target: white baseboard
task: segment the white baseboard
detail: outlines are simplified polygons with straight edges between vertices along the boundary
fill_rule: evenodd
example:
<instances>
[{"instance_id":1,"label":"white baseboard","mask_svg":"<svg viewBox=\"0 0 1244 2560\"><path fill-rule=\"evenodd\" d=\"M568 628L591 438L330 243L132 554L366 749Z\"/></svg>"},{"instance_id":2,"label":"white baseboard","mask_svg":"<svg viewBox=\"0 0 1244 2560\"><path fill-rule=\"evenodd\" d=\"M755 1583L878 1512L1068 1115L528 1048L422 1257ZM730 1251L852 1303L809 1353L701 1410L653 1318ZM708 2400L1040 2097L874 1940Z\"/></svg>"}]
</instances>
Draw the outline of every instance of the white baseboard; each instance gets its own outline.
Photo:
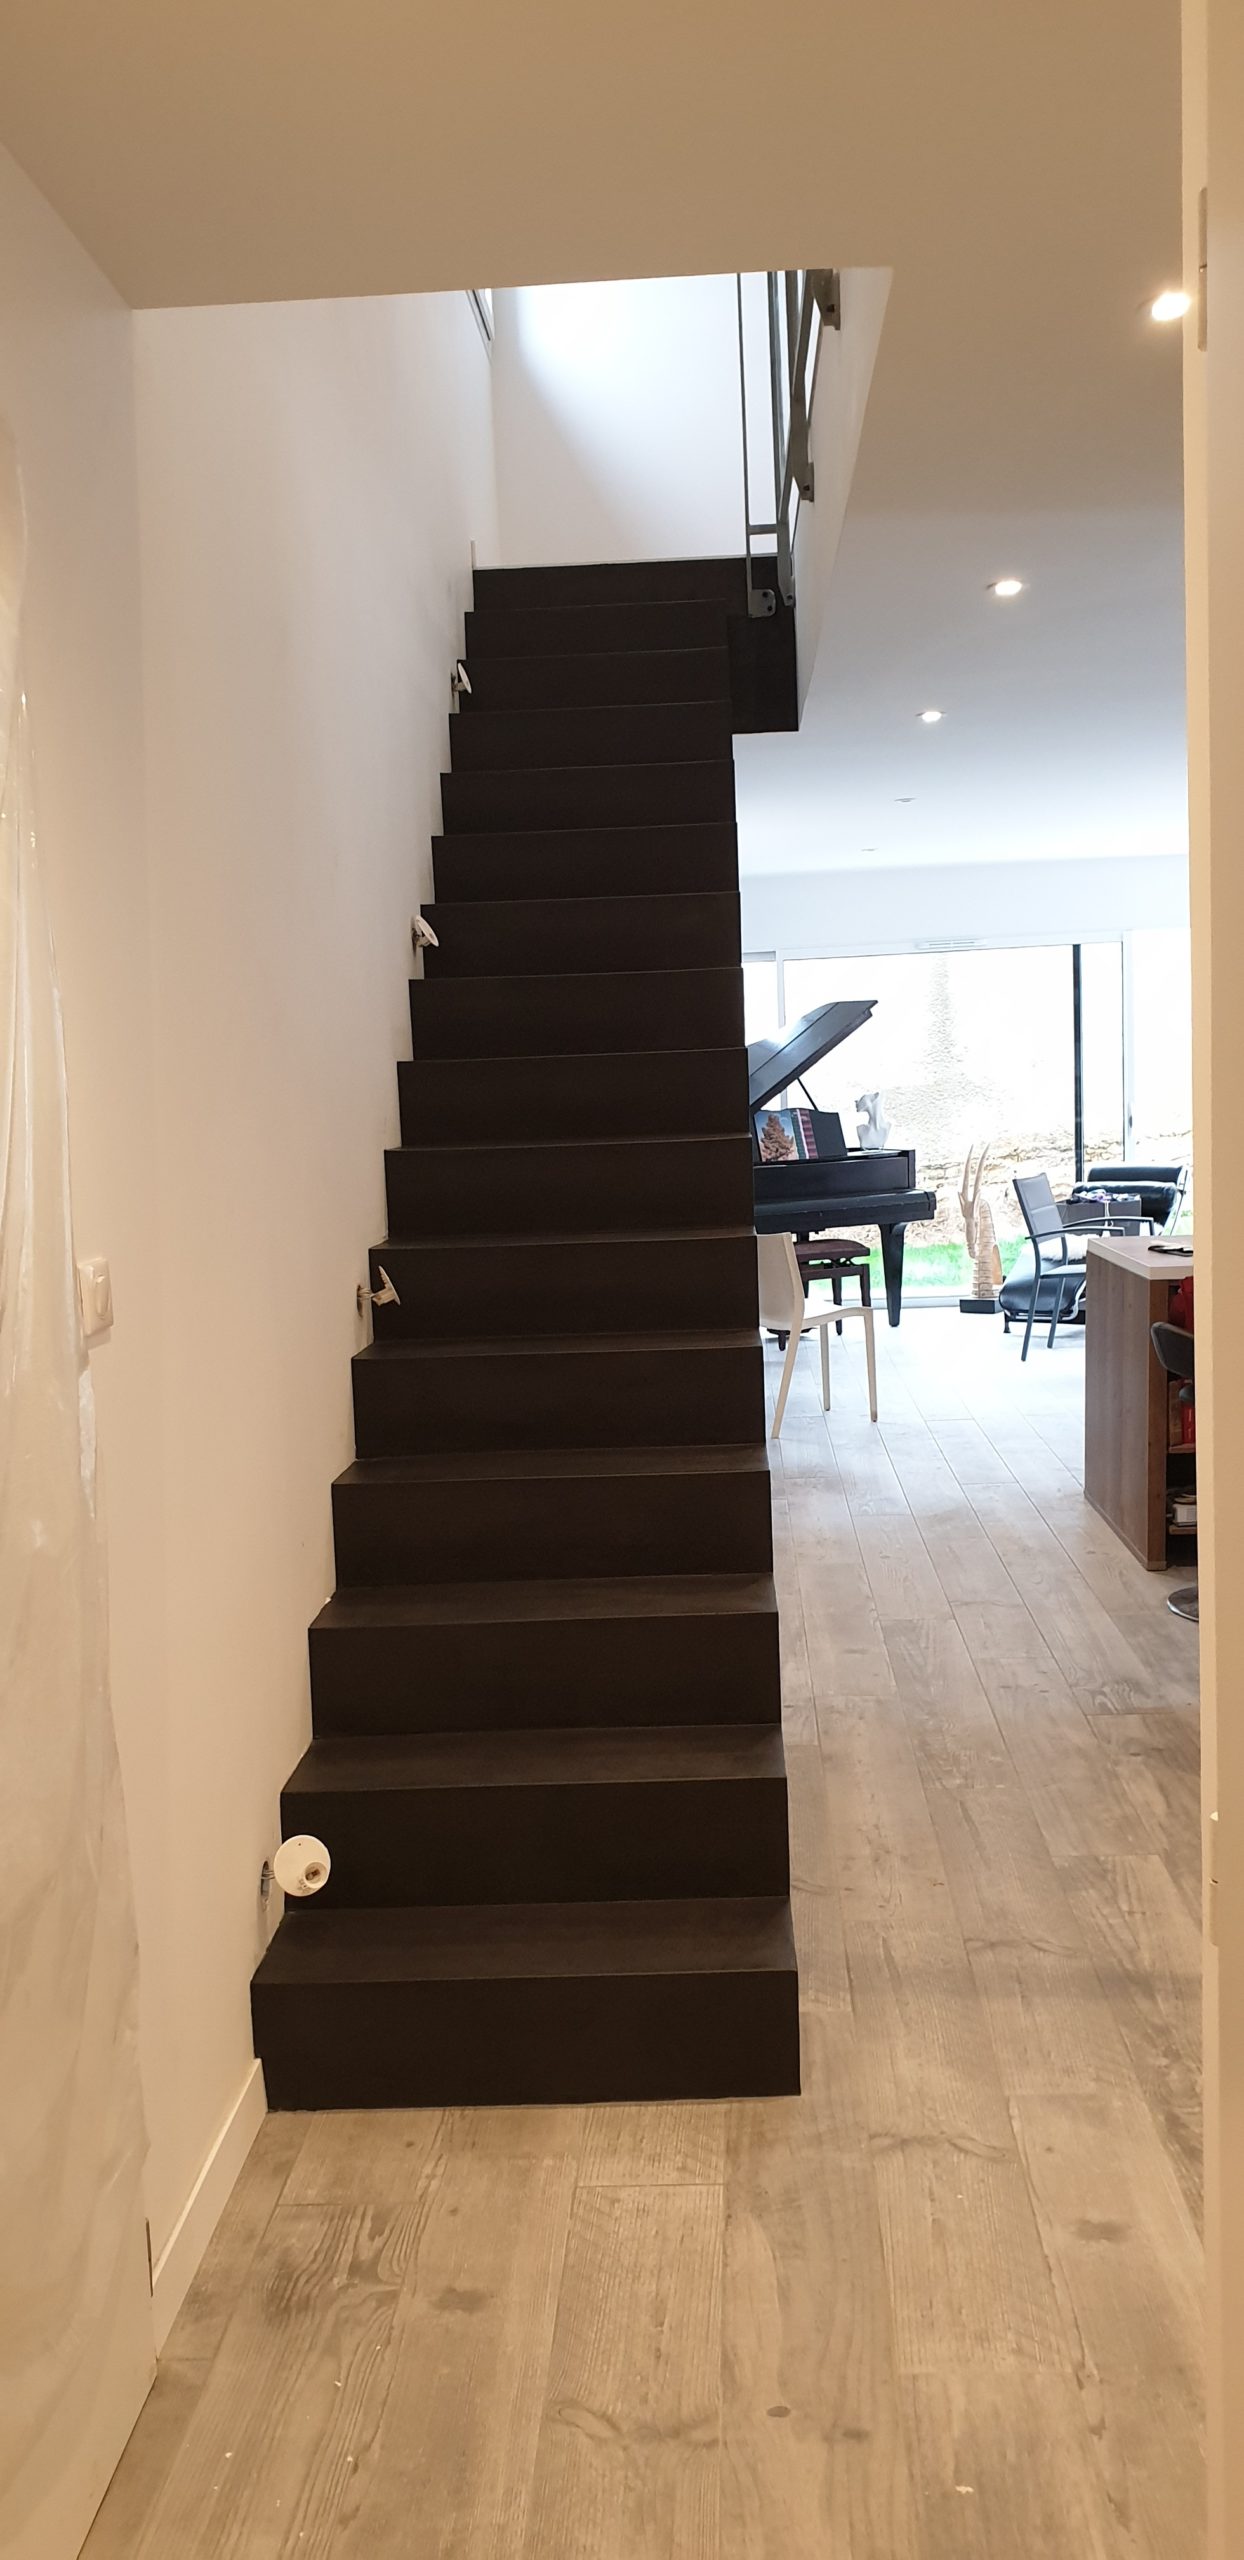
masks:
<instances>
[{"instance_id":1,"label":"white baseboard","mask_svg":"<svg viewBox=\"0 0 1244 2560\"><path fill-rule=\"evenodd\" d=\"M256 2059L211 2147L176 2224L152 2269L153 2318L157 2353L161 2351L268 2109L261 2063Z\"/></svg>"}]
</instances>

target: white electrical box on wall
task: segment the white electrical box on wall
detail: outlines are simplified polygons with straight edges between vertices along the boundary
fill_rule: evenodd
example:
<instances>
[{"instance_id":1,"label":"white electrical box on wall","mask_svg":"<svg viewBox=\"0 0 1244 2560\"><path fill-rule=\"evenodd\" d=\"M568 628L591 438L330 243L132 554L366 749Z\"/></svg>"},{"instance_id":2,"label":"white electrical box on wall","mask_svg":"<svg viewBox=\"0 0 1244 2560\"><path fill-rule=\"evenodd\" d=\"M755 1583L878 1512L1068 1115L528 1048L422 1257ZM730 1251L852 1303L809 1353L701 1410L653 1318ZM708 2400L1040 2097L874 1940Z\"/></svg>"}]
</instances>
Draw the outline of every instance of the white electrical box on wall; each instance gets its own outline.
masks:
<instances>
[{"instance_id":1,"label":"white electrical box on wall","mask_svg":"<svg viewBox=\"0 0 1244 2560\"><path fill-rule=\"evenodd\" d=\"M110 1266L105 1258L93 1257L79 1260L77 1264L77 1284L83 1336L88 1344L100 1339L111 1330L114 1320Z\"/></svg>"}]
</instances>

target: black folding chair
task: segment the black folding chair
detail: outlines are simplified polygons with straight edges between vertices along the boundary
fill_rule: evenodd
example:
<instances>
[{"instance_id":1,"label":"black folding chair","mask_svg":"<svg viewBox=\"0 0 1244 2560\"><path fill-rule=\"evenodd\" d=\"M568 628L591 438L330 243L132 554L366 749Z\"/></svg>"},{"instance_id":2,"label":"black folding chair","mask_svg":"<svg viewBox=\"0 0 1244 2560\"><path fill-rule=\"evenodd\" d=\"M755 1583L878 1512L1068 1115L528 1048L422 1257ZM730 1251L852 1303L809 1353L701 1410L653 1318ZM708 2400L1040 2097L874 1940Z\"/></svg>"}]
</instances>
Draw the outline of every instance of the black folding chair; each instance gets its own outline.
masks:
<instances>
[{"instance_id":1,"label":"black folding chair","mask_svg":"<svg viewBox=\"0 0 1244 2560\"><path fill-rule=\"evenodd\" d=\"M1073 1215L1069 1220L1053 1194L1046 1174L1014 1178L1014 1186L1028 1233L1034 1262L1031 1291L1027 1309L1021 1360L1026 1360L1039 1301L1044 1298L1043 1314L1048 1306L1050 1319L1047 1348L1053 1347L1058 1322L1074 1310L1085 1282L1084 1257L1073 1258L1069 1251L1069 1232L1099 1233L1103 1222L1100 1209L1092 1210L1082 1221Z\"/></svg>"}]
</instances>

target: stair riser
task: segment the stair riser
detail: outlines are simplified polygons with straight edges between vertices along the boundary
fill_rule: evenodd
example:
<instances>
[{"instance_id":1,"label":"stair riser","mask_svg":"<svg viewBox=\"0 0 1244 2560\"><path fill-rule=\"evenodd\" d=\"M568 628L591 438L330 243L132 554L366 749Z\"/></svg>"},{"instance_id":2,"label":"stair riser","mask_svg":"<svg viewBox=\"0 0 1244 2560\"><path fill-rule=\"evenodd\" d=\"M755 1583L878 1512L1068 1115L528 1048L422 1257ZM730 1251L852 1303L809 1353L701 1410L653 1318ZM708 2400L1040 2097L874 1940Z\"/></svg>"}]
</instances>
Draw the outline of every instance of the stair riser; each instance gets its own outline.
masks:
<instances>
[{"instance_id":1,"label":"stair riser","mask_svg":"<svg viewBox=\"0 0 1244 2560\"><path fill-rule=\"evenodd\" d=\"M602 607L472 610L465 619L465 655L471 670L481 658L546 658L552 655L595 655L603 653L666 652L677 649L721 649L726 621L720 606L692 603L622 605Z\"/></svg>"},{"instance_id":2,"label":"stair riser","mask_svg":"<svg viewBox=\"0 0 1244 2560\"><path fill-rule=\"evenodd\" d=\"M263 2055L268 2104L274 2109L676 2101L790 2093L799 2088L798 1982L793 1966L787 1972L458 1982L253 1986L256 2047Z\"/></svg>"},{"instance_id":3,"label":"stair riser","mask_svg":"<svg viewBox=\"0 0 1244 2560\"><path fill-rule=\"evenodd\" d=\"M539 1130L556 1128L564 1139L667 1137L688 1133L731 1135L747 1126L747 1088L743 1050L531 1059L402 1062L398 1068L403 1145L410 1146L529 1139Z\"/></svg>"},{"instance_id":4,"label":"stair riser","mask_svg":"<svg viewBox=\"0 0 1244 2560\"><path fill-rule=\"evenodd\" d=\"M607 608L625 604L651 605L679 601L705 602L745 615L747 604L745 565L741 558L711 558L701 559L505 568L474 571L473 600L476 610L506 610Z\"/></svg>"},{"instance_id":5,"label":"stair riser","mask_svg":"<svg viewBox=\"0 0 1244 2560\"><path fill-rule=\"evenodd\" d=\"M714 648L587 653L536 658L477 658L470 667L472 694L462 697L458 710L467 719L492 710L562 708L573 705L609 707L641 703L729 703L729 659L725 646Z\"/></svg>"},{"instance_id":6,"label":"stair riser","mask_svg":"<svg viewBox=\"0 0 1244 2560\"><path fill-rule=\"evenodd\" d=\"M706 970L516 978L411 981L412 1038L415 1056L497 1058L503 1056L736 1047L743 1041L742 976L737 967Z\"/></svg>"},{"instance_id":7,"label":"stair riser","mask_svg":"<svg viewBox=\"0 0 1244 2560\"><path fill-rule=\"evenodd\" d=\"M374 1309L375 1339L497 1337L594 1332L750 1328L758 1322L755 1239L746 1235L719 1239L592 1243L574 1242L473 1248L453 1243L416 1252L397 1244L375 1249L371 1257L372 1288L381 1288L380 1263L390 1273L402 1303Z\"/></svg>"},{"instance_id":8,"label":"stair riser","mask_svg":"<svg viewBox=\"0 0 1244 2560\"><path fill-rule=\"evenodd\" d=\"M781 1690L777 1608L744 1614L544 1620L389 1627L313 1627L309 1635L313 1722L316 1736L376 1736L427 1732L779 1722Z\"/></svg>"},{"instance_id":9,"label":"stair riser","mask_svg":"<svg viewBox=\"0 0 1244 2560\"><path fill-rule=\"evenodd\" d=\"M728 822L469 834L432 838L437 898L452 903L593 896L736 892L738 881L737 829Z\"/></svg>"},{"instance_id":10,"label":"stair riser","mask_svg":"<svg viewBox=\"0 0 1244 2560\"><path fill-rule=\"evenodd\" d=\"M730 757L732 744L727 704L670 702L646 705L582 705L550 709L489 712L481 709L450 721L451 766L455 773L510 772L535 768L682 764Z\"/></svg>"},{"instance_id":11,"label":"stair riser","mask_svg":"<svg viewBox=\"0 0 1244 2560\"><path fill-rule=\"evenodd\" d=\"M311 1834L326 1841L332 1860L330 1879L316 1899L318 1908L432 1905L781 1895L789 1884L785 1777L717 1782L497 1786L375 1790L286 1789L282 1797L283 1837Z\"/></svg>"},{"instance_id":12,"label":"stair riser","mask_svg":"<svg viewBox=\"0 0 1244 2560\"><path fill-rule=\"evenodd\" d=\"M534 1578L768 1572L772 1561L770 1484L767 1474L706 1474L692 1477L528 1478L510 1482L442 1482L432 1485L337 1483L332 1490L337 1578L340 1587Z\"/></svg>"},{"instance_id":13,"label":"stair riser","mask_svg":"<svg viewBox=\"0 0 1244 2560\"><path fill-rule=\"evenodd\" d=\"M598 1232L603 1229L741 1225L747 1221L751 1202L751 1151L746 1138L719 1137L658 1143L584 1143L575 1147L483 1148L466 1153L442 1146L387 1151L385 1159L389 1233L395 1237Z\"/></svg>"},{"instance_id":14,"label":"stair riser","mask_svg":"<svg viewBox=\"0 0 1244 2560\"><path fill-rule=\"evenodd\" d=\"M440 943L425 952L425 975L431 979L489 974L527 974L536 962L543 974L616 971L620 959L645 970L739 966L742 952L738 895L723 893L708 896L581 899L533 906L525 900L454 906L438 901L425 911Z\"/></svg>"},{"instance_id":15,"label":"stair riser","mask_svg":"<svg viewBox=\"0 0 1244 2560\"><path fill-rule=\"evenodd\" d=\"M607 765L442 775L441 788L443 832L546 827L735 819L734 764L724 760L644 765Z\"/></svg>"},{"instance_id":16,"label":"stair riser","mask_svg":"<svg viewBox=\"0 0 1244 2560\"><path fill-rule=\"evenodd\" d=\"M353 1373L357 1455L360 1459L418 1454L425 1451L746 1443L764 1437L762 1357L758 1343L737 1349L595 1352L447 1358L395 1363L354 1361Z\"/></svg>"}]
</instances>

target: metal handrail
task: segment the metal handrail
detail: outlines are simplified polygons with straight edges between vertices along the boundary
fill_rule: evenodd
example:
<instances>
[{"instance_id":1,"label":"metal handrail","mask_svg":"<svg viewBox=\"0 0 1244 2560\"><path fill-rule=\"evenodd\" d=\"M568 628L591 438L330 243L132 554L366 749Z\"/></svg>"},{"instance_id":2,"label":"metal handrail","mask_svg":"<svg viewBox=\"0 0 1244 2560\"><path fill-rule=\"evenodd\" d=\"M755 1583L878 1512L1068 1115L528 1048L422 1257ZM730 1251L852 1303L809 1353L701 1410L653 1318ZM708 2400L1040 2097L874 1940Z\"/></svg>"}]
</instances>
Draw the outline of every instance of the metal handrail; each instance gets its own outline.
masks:
<instances>
[{"instance_id":1,"label":"metal handrail","mask_svg":"<svg viewBox=\"0 0 1244 2560\"><path fill-rule=\"evenodd\" d=\"M794 604L794 543L799 504L814 500L814 474L810 449L810 434L821 330L841 327L841 281L837 270L771 272L765 276L768 343L769 400L772 436L773 514L769 521L755 518L752 511L743 276L736 276L742 431L746 569L748 612L756 618L774 614L778 600L770 587L757 585L754 573L754 544L765 539L776 543L778 592L787 607Z\"/></svg>"}]
</instances>

